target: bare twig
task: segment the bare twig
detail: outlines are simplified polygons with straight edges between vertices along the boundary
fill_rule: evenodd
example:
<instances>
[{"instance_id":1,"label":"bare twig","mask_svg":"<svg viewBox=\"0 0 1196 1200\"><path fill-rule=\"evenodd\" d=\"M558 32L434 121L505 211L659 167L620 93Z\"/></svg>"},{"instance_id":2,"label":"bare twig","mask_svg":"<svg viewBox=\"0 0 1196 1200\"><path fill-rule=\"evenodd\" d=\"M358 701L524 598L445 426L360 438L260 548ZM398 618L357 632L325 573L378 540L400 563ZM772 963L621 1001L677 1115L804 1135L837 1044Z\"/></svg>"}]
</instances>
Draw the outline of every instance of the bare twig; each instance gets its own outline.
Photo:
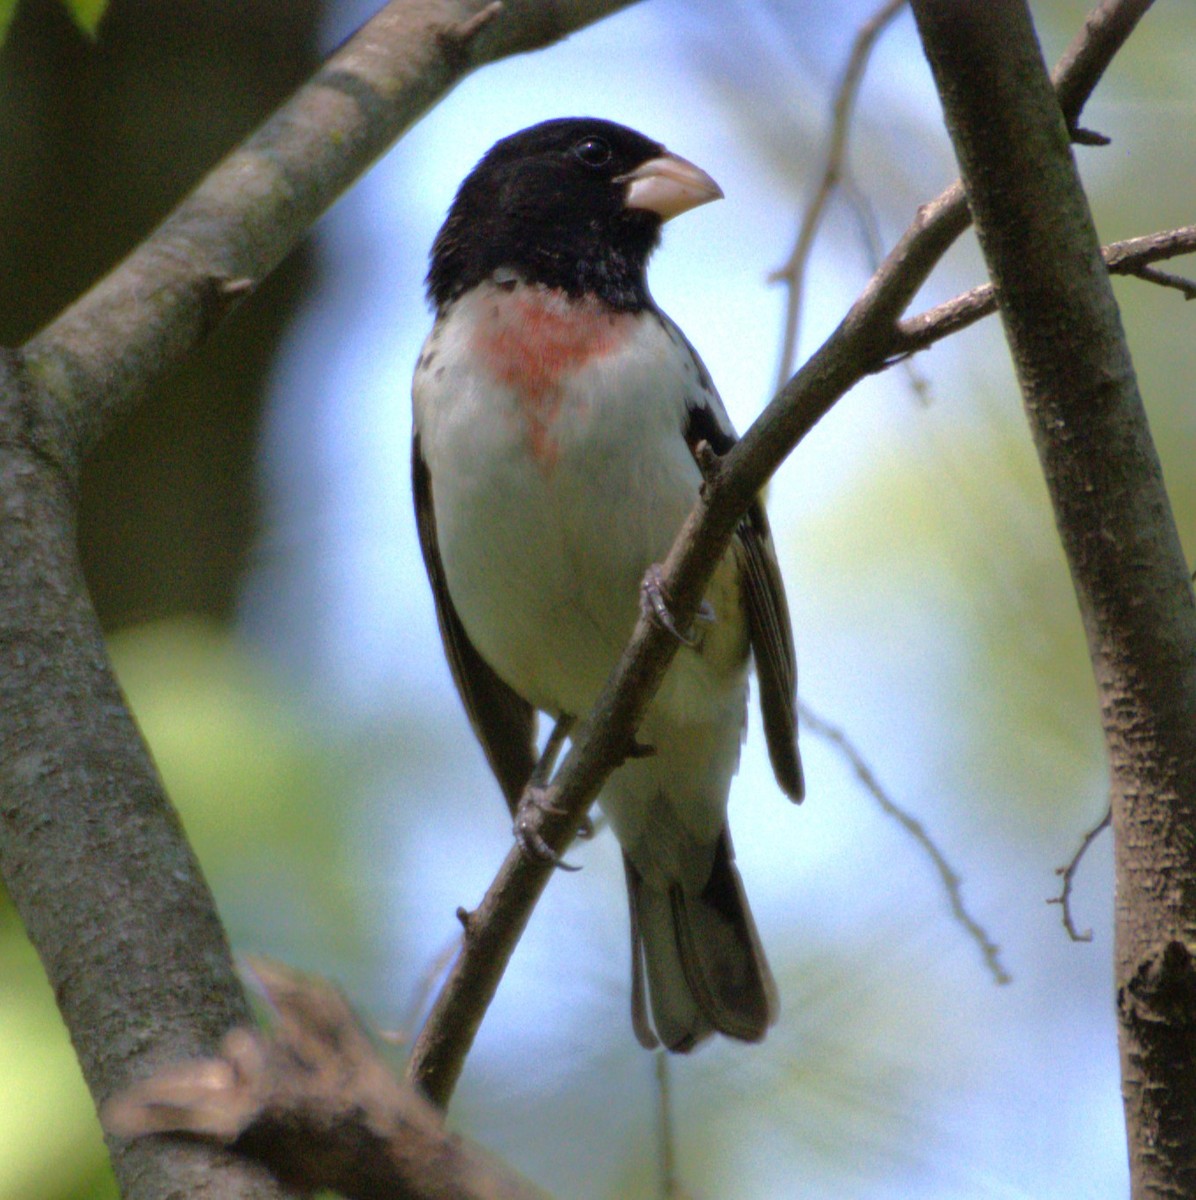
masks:
<instances>
[{"instance_id":1,"label":"bare twig","mask_svg":"<svg viewBox=\"0 0 1196 1200\"><path fill-rule=\"evenodd\" d=\"M1133 269L1130 273L1139 278L1168 288L1172 288L1180 291L1186 300L1196 299L1196 282L1179 275L1170 272L1166 272L1150 266L1140 266Z\"/></svg>"},{"instance_id":2,"label":"bare twig","mask_svg":"<svg viewBox=\"0 0 1196 1200\"><path fill-rule=\"evenodd\" d=\"M660 1200L685 1200L686 1194L679 1180L676 1158L676 1139L669 1058L666 1051L659 1049L655 1052L655 1077L657 1100L657 1138L660 1168Z\"/></svg>"},{"instance_id":3,"label":"bare twig","mask_svg":"<svg viewBox=\"0 0 1196 1200\"><path fill-rule=\"evenodd\" d=\"M1196 252L1196 224L1109 244L1101 250L1110 273L1138 276L1152 282L1178 288L1190 299L1196 292L1196 285L1187 280L1160 272L1147 275L1148 264ZM995 291L991 284L985 284L899 323L896 347L899 353L912 353L964 328L996 311Z\"/></svg>"},{"instance_id":4,"label":"bare twig","mask_svg":"<svg viewBox=\"0 0 1196 1200\"><path fill-rule=\"evenodd\" d=\"M189 1060L163 1069L105 1102L100 1116L108 1132L124 1139L173 1132L217 1142L266 1166L285 1187L303 1195L326 1187L354 1200L376 1200L384 1195L422 1200L547 1200L547 1196L492 1156L444 1128L442 1115L391 1073L340 993L325 981L301 978L281 966L258 960L252 966L257 981L266 990L275 1020L270 1036L243 1027L226 1035L218 1058Z\"/></svg>"},{"instance_id":5,"label":"bare twig","mask_svg":"<svg viewBox=\"0 0 1196 1200\"><path fill-rule=\"evenodd\" d=\"M823 171L809 204L803 213L794 246L786 263L772 274L771 281L784 283L786 290L786 301L782 329L782 340L774 391L779 391L793 373L796 359L806 270L817 232L827 205L845 176L848 139L853 113L869 58L879 37L906 4L908 0L888 0L858 29L833 102L831 125Z\"/></svg>"},{"instance_id":6,"label":"bare twig","mask_svg":"<svg viewBox=\"0 0 1196 1200\"><path fill-rule=\"evenodd\" d=\"M1001 961L999 946L993 942L985 929L968 911L963 901L960 878L923 824L894 800L880 782L862 754L843 730L812 710L806 702L799 702L799 715L804 726L812 732L830 742L849 763L861 784L885 813L899 824L925 852L938 872L953 916L979 948L987 968L997 984L1006 984L1012 980Z\"/></svg>"},{"instance_id":7,"label":"bare twig","mask_svg":"<svg viewBox=\"0 0 1196 1200\"><path fill-rule=\"evenodd\" d=\"M723 460L719 471L708 482L669 553L662 572L675 620L683 626L694 618L708 582L742 516L779 464L834 403L865 375L882 369L893 353L896 323L937 262L970 222L962 186L959 182L922 208L837 329L781 391ZM437 1105L447 1104L482 1019L533 908L552 873L552 866L530 860L513 846L473 917L464 946L414 1047L407 1074ZM552 810L540 831L552 849L562 853L609 773L624 760L638 724L677 649L676 640L641 615L625 651L580 730L547 792ZM1093 60L1107 66L1130 33L1134 22L1115 19L1125 12L1144 13L1149 0L1105 0L1089 19L1080 38L1085 47L1070 60L1082 64L1093 85L1101 72L1092 68ZM1063 74L1060 85L1068 85L1067 119L1074 121L1088 93Z\"/></svg>"},{"instance_id":8,"label":"bare twig","mask_svg":"<svg viewBox=\"0 0 1196 1200\"><path fill-rule=\"evenodd\" d=\"M1082 933L1078 932L1073 920L1070 904L1070 900L1074 879L1083 858L1090 847L1104 830L1111 825L1111 806L1097 824L1085 833L1077 850L1067 865L1056 869L1056 874L1062 877L1063 882L1060 895L1048 899L1048 903L1061 905L1063 924L1071 940L1079 942L1091 942L1094 934L1090 928Z\"/></svg>"}]
</instances>

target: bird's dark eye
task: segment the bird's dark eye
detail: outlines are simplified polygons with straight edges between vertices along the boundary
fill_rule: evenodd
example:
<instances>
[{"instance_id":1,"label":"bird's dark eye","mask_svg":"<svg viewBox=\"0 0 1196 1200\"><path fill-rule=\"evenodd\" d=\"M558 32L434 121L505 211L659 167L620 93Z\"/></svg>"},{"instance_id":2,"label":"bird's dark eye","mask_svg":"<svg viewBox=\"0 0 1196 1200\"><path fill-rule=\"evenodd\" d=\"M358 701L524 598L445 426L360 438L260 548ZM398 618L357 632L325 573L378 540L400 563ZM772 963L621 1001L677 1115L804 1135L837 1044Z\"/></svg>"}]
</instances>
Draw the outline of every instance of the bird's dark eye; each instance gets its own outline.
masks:
<instances>
[{"instance_id":1,"label":"bird's dark eye","mask_svg":"<svg viewBox=\"0 0 1196 1200\"><path fill-rule=\"evenodd\" d=\"M595 168L603 167L610 161L612 152L608 143L600 137L587 137L577 143L573 148L573 152L585 165Z\"/></svg>"}]
</instances>

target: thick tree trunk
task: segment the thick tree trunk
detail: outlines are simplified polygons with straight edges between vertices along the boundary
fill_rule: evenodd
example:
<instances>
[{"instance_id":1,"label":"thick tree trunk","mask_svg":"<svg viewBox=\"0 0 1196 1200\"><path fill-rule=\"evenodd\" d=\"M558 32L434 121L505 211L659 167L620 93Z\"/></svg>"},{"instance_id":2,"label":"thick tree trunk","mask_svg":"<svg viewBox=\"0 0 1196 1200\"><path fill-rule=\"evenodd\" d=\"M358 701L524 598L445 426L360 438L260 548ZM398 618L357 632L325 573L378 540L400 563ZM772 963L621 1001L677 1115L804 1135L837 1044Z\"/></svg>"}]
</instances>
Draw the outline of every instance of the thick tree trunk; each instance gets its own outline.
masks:
<instances>
[{"instance_id":1,"label":"thick tree trunk","mask_svg":"<svg viewBox=\"0 0 1196 1200\"><path fill-rule=\"evenodd\" d=\"M1024 0L990 0L980 5L948 0L912 0L918 25L940 92L978 234L997 291L1003 320L1086 630L1110 761L1116 861L1116 973L1124 1091L1134 1197L1196 1196L1196 973L1190 956L1196 945L1196 646L1196 604L1118 313L1092 222Z\"/></svg>"},{"instance_id":2,"label":"thick tree trunk","mask_svg":"<svg viewBox=\"0 0 1196 1200\"><path fill-rule=\"evenodd\" d=\"M0 469L0 564L0 872L42 960L89 1086L98 1103L124 1084L171 1061L211 1054L228 1028L250 1018L212 899L110 670L97 620L84 588L74 540L75 484L55 442L53 415L4 363L0 373ZM111 1142L114 1169L125 1196L148 1198L176 1195L240 1198L278 1195L264 1171L212 1146L142 1142Z\"/></svg>"}]
</instances>

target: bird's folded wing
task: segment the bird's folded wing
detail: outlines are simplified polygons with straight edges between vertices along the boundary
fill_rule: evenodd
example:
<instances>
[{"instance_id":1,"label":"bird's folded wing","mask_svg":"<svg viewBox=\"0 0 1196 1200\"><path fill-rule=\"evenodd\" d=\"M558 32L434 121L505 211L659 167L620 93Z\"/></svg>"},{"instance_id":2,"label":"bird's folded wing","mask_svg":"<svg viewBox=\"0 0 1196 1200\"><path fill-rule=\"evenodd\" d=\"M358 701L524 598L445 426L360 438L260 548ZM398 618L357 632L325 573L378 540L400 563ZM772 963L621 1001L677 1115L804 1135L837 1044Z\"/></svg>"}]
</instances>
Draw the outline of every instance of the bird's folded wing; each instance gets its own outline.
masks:
<instances>
[{"instance_id":1,"label":"bird's folded wing","mask_svg":"<svg viewBox=\"0 0 1196 1200\"><path fill-rule=\"evenodd\" d=\"M536 763L536 714L532 706L507 685L484 660L470 640L450 596L439 551L430 472L420 450L418 434L413 440L412 459L413 488L419 540L434 597L438 622L451 672L471 723L513 814Z\"/></svg>"},{"instance_id":2,"label":"bird's folded wing","mask_svg":"<svg viewBox=\"0 0 1196 1200\"><path fill-rule=\"evenodd\" d=\"M795 649L784 588L763 504L757 498L738 528L734 538L742 568L742 587L748 619L750 641L754 655L766 738L774 773L783 791L795 802L804 797L804 782L797 742Z\"/></svg>"},{"instance_id":3,"label":"bird's folded wing","mask_svg":"<svg viewBox=\"0 0 1196 1200\"><path fill-rule=\"evenodd\" d=\"M795 802L804 797L804 782L797 742L796 701L796 658L786 596L763 503L757 497L735 532L735 548L741 567L741 582L760 694L762 713L771 762L780 788ZM694 454L703 441L718 455L726 454L737 439L710 383L708 392L688 404L685 437Z\"/></svg>"}]
</instances>

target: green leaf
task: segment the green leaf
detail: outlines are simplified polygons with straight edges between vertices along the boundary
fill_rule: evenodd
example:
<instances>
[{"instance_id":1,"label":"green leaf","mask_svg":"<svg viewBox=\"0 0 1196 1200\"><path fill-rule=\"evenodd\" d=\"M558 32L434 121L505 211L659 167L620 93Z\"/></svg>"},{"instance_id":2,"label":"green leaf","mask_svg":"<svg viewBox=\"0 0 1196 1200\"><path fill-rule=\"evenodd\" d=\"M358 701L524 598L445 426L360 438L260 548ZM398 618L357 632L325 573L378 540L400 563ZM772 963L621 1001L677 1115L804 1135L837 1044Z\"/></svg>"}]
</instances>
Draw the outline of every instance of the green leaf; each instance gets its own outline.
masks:
<instances>
[{"instance_id":1,"label":"green leaf","mask_svg":"<svg viewBox=\"0 0 1196 1200\"><path fill-rule=\"evenodd\" d=\"M77 26L90 37L95 37L100 22L107 8L108 0L63 0ZM14 3L16 0L0 0L0 5L7 3Z\"/></svg>"},{"instance_id":2,"label":"green leaf","mask_svg":"<svg viewBox=\"0 0 1196 1200\"><path fill-rule=\"evenodd\" d=\"M0 0L0 45L2 45L6 37L8 29L15 14L17 5L17 0Z\"/></svg>"}]
</instances>

